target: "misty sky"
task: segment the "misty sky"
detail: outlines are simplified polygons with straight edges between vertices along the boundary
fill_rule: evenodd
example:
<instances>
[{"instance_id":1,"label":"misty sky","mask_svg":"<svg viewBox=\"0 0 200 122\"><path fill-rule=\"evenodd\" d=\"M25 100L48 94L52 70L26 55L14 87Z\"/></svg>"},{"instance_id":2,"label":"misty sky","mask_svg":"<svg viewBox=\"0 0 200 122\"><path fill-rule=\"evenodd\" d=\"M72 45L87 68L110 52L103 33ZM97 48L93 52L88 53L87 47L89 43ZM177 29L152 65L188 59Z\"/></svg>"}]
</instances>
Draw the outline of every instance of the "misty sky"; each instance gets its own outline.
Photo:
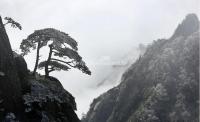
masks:
<instances>
[{"instance_id":1,"label":"misty sky","mask_svg":"<svg viewBox=\"0 0 200 122\"><path fill-rule=\"evenodd\" d=\"M64 87L75 96L77 104L78 110L77 112L80 117L82 112L87 112L89 105L94 97L96 97L104 91L113 86L114 85L105 86L100 88L96 88L93 86L107 75L109 74L111 69L109 64L118 60L125 60L124 56L129 55L131 60L138 57L136 48L140 43L147 44L159 38L169 38L178 24L182 21L186 14L191 13L200 13L198 9L200 7L198 0L0 0L0 14L3 18L7 16L11 17L22 24L23 30L21 31L13 29L8 26L6 27L13 50L18 50L22 39L28 37L26 36L35 30L50 27L61 30L67 33L76 40L78 41L79 52L89 67L92 71L92 76L87 76L76 70L74 70L67 72L58 72L51 74L60 79ZM25 57L29 67L32 71L34 64L35 56L34 53L29 56ZM45 56L45 50L43 55Z\"/></svg>"}]
</instances>

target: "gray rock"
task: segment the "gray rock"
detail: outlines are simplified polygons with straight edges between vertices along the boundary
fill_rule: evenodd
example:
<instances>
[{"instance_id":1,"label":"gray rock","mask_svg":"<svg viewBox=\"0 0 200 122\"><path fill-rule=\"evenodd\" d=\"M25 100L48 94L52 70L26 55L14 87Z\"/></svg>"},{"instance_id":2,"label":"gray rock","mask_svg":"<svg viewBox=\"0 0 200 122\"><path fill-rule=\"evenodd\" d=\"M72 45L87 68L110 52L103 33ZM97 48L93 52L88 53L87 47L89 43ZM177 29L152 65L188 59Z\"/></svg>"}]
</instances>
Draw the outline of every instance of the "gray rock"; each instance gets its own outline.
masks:
<instances>
[{"instance_id":1,"label":"gray rock","mask_svg":"<svg viewBox=\"0 0 200 122\"><path fill-rule=\"evenodd\" d=\"M4 109L4 112L1 112L0 113L0 121L2 121L2 119L5 113L4 114L5 110L6 112L19 113L24 110L22 108L21 89L22 91L21 86L17 72L16 66L15 64L13 55L8 37L5 30L0 16L0 73L1 71L0 80L0 99L4 100L3 101L0 105L0 109Z\"/></svg>"}]
</instances>

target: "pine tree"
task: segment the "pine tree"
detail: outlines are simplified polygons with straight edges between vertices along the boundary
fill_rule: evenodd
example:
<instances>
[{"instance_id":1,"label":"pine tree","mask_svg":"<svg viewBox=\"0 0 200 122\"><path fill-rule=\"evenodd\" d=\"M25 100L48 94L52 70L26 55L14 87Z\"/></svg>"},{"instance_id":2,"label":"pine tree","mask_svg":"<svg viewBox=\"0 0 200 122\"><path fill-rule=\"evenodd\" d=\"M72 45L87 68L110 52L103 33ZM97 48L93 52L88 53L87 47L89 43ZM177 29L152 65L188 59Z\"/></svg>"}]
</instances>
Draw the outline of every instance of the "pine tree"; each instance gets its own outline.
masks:
<instances>
[{"instance_id":1,"label":"pine tree","mask_svg":"<svg viewBox=\"0 0 200 122\"><path fill-rule=\"evenodd\" d=\"M77 46L78 46L77 42L67 34L58 30L51 28L44 28L46 29L37 30L33 33L26 38L28 39L24 39L21 44L20 47L24 55L28 54L30 51L30 49L37 49L36 61L35 66L33 73L34 75L36 72L37 68L43 69L44 67L45 71L45 76L48 77L50 72L57 70L63 70L67 71L72 68L76 68L89 75L91 75L91 72L82 59L82 57L78 54L78 50ZM50 43L48 46L49 46L49 50L48 59L39 63L39 52L42 47L47 46L47 44Z\"/></svg>"},{"instance_id":2,"label":"pine tree","mask_svg":"<svg viewBox=\"0 0 200 122\"><path fill-rule=\"evenodd\" d=\"M4 25L4 26L8 24L11 24L11 27L20 29L21 31L22 29L22 28L20 24L12 19L13 18L7 17L6 17L3 19L7 21Z\"/></svg>"}]
</instances>

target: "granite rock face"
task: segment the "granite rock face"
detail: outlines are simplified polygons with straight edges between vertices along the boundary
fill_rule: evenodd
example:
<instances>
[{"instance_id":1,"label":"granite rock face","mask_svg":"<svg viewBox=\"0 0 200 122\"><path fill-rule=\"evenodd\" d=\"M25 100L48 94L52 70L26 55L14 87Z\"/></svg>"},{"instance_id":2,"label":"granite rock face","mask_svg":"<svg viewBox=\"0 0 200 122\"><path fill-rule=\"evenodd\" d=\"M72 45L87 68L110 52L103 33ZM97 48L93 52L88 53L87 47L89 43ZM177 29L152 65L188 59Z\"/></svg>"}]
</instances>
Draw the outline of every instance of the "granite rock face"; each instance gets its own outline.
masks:
<instances>
[{"instance_id":1,"label":"granite rock face","mask_svg":"<svg viewBox=\"0 0 200 122\"><path fill-rule=\"evenodd\" d=\"M172 37L168 39L160 39L156 41L152 44L148 46L146 52L131 66L128 69L123 75L121 79L121 83L116 87L111 89L94 100L91 105L89 111L86 116L82 118L82 122L184 122L199 122L199 50L199 21L196 15L190 13L178 27Z\"/></svg>"},{"instance_id":2,"label":"granite rock face","mask_svg":"<svg viewBox=\"0 0 200 122\"><path fill-rule=\"evenodd\" d=\"M7 35L3 24L1 18L0 19L0 120L1 122L4 115L5 117L5 113L13 112L18 113L22 111L22 102L21 95L22 97L21 90L21 86L17 71L17 67L16 66L11 48L8 37Z\"/></svg>"},{"instance_id":3,"label":"granite rock face","mask_svg":"<svg viewBox=\"0 0 200 122\"><path fill-rule=\"evenodd\" d=\"M20 55L15 52L13 52L14 61L16 65L17 71L17 72L21 86L22 92L22 94L25 93L30 90L29 82L27 82L28 72L29 72L27 68L27 64L24 58L22 58L24 57Z\"/></svg>"},{"instance_id":4,"label":"granite rock face","mask_svg":"<svg viewBox=\"0 0 200 122\"><path fill-rule=\"evenodd\" d=\"M189 36L193 33L197 31L199 28L199 22L198 17L194 14L188 14L181 24L179 24L172 37L172 39L180 36L185 36L185 37Z\"/></svg>"},{"instance_id":5,"label":"granite rock face","mask_svg":"<svg viewBox=\"0 0 200 122\"><path fill-rule=\"evenodd\" d=\"M30 85L30 92L25 93L23 96L25 112L26 117L25 120L27 120L31 122L38 122L42 121L47 122L79 122L79 120L77 116L74 111L75 109L76 111L76 104L73 96L63 88L62 84L55 78L53 77L49 77L48 79L43 76L38 76L37 78L30 76L29 75L28 80L28 81Z\"/></svg>"}]
</instances>

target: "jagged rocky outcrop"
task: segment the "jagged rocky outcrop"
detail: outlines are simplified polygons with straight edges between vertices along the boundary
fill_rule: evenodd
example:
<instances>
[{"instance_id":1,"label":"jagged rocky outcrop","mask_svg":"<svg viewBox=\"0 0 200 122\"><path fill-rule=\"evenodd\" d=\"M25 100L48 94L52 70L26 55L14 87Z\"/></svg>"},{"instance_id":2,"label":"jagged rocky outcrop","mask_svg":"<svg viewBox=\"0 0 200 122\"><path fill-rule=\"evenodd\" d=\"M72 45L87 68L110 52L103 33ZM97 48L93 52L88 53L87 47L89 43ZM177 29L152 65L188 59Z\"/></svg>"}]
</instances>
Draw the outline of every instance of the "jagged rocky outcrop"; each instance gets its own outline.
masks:
<instances>
[{"instance_id":1,"label":"jagged rocky outcrop","mask_svg":"<svg viewBox=\"0 0 200 122\"><path fill-rule=\"evenodd\" d=\"M29 120L29 122L41 122L39 121L46 122L79 122L79 120L77 116L74 111L75 109L76 111L76 104L73 96L63 88L62 84L55 78L53 77L49 77L48 79L43 76L38 76L37 78L30 76L29 75L28 80L28 81L30 85L30 92L25 93L23 96L24 103L25 107L25 116L26 114L25 120Z\"/></svg>"},{"instance_id":2,"label":"jagged rocky outcrop","mask_svg":"<svg viewBox=\"0 0 200 122\"><path fill-rule=\"evenodd\" d=\"M0 121L3 122L80 122L80 121L75 112L76 108L76 104L74 98L70 93L65 90L59 80L53 77L46 78L38 74L37 73L37 77L33 77L31 73L28 71L26 62L23 57L14 52L12 52L9 40L7 35L3 23L0 17Z\"/></svg>"},{"instance_id":3,"label":"jagged rocky outcrop","mask_svg":"<svg viewBox=\"0 0 200 122\"><path fill-rule=\"evenodd\" d=\"M194 14L188 14L181 24L179 24L172 37L170 38L173 39L180 36L185 36L185 37L189 36L193 33L197 31L199 28L199 22L198 17Z\"/></svg>"},{"instance_id":4,"label":"jagged rocky outcrop","mask_svg":"<svg viewBox=\"0 0 200 122\"><path fill-rule=\"evenodd\" d=\"M0 121L3 121L2 118L7 115L5 114L11 112L20 113L22 110L22 102L21 95L22 97L21 90L22 90L21 87L20 81L18 76L17 71L16 65L14 60L13 55L9 41L8 37L4 28L4 26L2 22L2 20L0 17Z\"/></svg>"},{"instance_id":5,"label":"jagged rocky outcrop","mask_svg":"<svg viewBox=\"0 0 200 122\"><path fill-rule=\"evenodd\" d=\"M17 71L17 73L20 83L22 91L22 94L25 93L30 90L29 86L30 88L28 81L27 83L28 73L30 71L28 71L26 62L24 58L22 58L24 57L20 55L15 52L13 52L13 56Z\"/></svg>"},{"instance_id":6,"label":"jagged rocky outcrop","mask_svg":"<svg viewBox=\"0 0 200 122\"><path fill-rule=\"evenodd\" d=\"M123 74L121 81L122 81L118 86L111 89L94 100L91 105L89 111L86 116L83 117L82 122L184 122L198 122L199 110L198 111L199 105L199 20L195 14L189 14L178 27L175 32L173 36L169 39L161 39L154 41L152 45L149 46L144 54Z\"/></svg>"}]
</instances>

